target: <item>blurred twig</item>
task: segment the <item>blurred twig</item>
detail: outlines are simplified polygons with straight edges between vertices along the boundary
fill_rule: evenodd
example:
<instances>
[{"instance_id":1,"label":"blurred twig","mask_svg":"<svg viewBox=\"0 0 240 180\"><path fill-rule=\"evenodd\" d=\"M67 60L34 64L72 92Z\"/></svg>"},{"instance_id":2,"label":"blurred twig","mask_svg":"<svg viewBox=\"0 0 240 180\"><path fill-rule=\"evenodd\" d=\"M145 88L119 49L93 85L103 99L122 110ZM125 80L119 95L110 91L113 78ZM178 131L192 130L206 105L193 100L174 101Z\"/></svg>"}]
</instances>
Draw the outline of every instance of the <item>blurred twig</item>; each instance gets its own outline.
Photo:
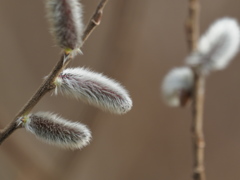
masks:
<instances>
[{"instance_id":1,"label":"blurred twig","mask_svg":"<svg viewBox=\"0 0 240 180\"><path fill-rule=\"evenodd\" d=\"M69 55L64 52L62 54L60 59L50 73L50 74L44 82L30 99L23 107L15 117L12 122L7 125L4 129L0 131L0 144L8 137L17 129L21 126L19 126L18 118L24 115L29 113L35 106L45 94L55 88L55 86L53 83L54 80L59 74L67 65L71 60L72 59L70 55ZM96 27L100 24L103 11L104 8L107 2L107 0L101 0L98 5L94 14L90 20L84 32L83 37L83 43L84 43Z\"/></svg>"},{"instance_id":2,"label":"blurred twig","mask_svg":"<svg viewBox=\"0 0 240 180\"><path fill-rule=\"evenodd\" d=\"M193 163L194 167L193 172L193 179L196 180L206 180L204 162L204 151L205 145L203 129L203 118L204 100L205 80L204 76L200 75L195 69L193 69L194 77L195 81L194 82L193 96L192 113L192 125L191 129L192 133L193 151ZM186 30L188 43L190 51L192 52L196 50L199 36L199 24L200 4L199 0L189 0L189 16L187 19Z\"/></svg>"}]
</instances>

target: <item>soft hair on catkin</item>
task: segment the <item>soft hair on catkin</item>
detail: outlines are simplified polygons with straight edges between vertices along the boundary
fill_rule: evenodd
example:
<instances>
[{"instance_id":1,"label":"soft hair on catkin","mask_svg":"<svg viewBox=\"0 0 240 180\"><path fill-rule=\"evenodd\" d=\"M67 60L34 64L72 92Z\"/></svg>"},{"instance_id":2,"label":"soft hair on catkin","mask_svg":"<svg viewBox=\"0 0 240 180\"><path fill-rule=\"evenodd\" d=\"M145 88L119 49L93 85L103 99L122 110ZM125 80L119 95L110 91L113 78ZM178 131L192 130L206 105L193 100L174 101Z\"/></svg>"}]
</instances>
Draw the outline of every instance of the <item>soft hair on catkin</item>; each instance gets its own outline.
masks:
<instances>
[{"instance_id":1,"label":"soft hair on catkin","mask_svg":"<svg viewBox=\"0 0 240 180\"><path fill-rule=\"evenodd\" d=\"M82 20L82 16L83 12L82 7L78 0L46 0L47 14L51 27L51 31L58 45L62 48L66 50L71 50L78 49L82 43L82 37L84 29L83 21Z\"/></svg>"},{"instance_id":2,"label":"soft hair on catkin","mask_svg":"<svg viewBox=\"0 0 240 180\"><path fill-rule=\"evenodd\" d=\"M107 110L113 113L121 114L125 113L131 109L132 105L132 101L127 91L117 82L101 74L82 68L68 68L63 71L55 80L56 90L56 95L59 90L63 94L69 95L78 98L104 110Z\"/></svg>"},{"instance_id":3,"label":"soft hair on catkin","mask_svg":"<svg viewBox=\"0 0 240 180\"><path fill-rule=\"evenodd\" d=\"M40 112L33 114L29 114L28 116L24 117L23 118L22 126L28 131L34 134L39 139L51 144L66 148L75 149L79 149L87 145L91 139L91 133L89 129L84 125L78 122L71 122L60 117L54 114L47 112Z\"/></svg>"},{"instance_id":4,"label":"soft hair on catkin","mask_svg":"<svg viewBox=\"0 0 240 180\"><path fill-rule=\"evenodd\" d=\"M169 106L173 106L174 107L183 105L181 101L182 101L183 96L185 96L185 98L189 98L186 96L190 96L192 92L193 84L194 80L193 77L193 73L191 69L187 67L182 67L178 68L175 68L170 71L165 77L161 86L162 94L164 100Z\"/></svg>"},{"instance_id":5,"label":"soft hair on catkin","mask_svg":"<svg viewBox=\"0 0 240 180\"><path fill-rule=\"evenodd\" d=\"M239 26L236 20L231 18L223 18L213 23L206 33L200 38L198 45L197 50L188 56L186 60L187 64L193 67L198 67L200 73L205 74L213 70L220 70L225 68L237 53L239 51L240 37L240 31Z\"/></svg>"}]
</instances>

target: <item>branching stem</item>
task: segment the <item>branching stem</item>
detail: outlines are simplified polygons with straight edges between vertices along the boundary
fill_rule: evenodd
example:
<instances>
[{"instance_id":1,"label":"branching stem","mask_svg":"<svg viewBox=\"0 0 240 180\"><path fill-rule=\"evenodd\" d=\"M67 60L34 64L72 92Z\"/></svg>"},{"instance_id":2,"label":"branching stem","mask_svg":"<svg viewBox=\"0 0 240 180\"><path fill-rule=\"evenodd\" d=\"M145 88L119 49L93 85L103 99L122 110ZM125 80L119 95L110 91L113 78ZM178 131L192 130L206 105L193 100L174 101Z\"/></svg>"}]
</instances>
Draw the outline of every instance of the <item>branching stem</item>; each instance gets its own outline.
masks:
<instances>
[{"instance_id":1,"label":"branching stem","mask_svg":"<svg viewBox=\"0 0 240 180\"><path fill-rule=\"evenodd\" d=\"M17 129L20 127L18 121L19 117L20 117L29 113L46 93L50 91L56 87L53 83L55 79L68 64L71 61L72 57L64 52L63 52L60 59L47 77L46 79L36 92L17 114L11 123L10 123L2 130L0 130L0 145L7 138ZM96 9L96 10L94 14L90 20L84 32L83 39L83 43L84 43L96 27L100 24L103 11L104 8L107 2L107 0L101 0L99 4Z\"/></svg>"}]
</instances>

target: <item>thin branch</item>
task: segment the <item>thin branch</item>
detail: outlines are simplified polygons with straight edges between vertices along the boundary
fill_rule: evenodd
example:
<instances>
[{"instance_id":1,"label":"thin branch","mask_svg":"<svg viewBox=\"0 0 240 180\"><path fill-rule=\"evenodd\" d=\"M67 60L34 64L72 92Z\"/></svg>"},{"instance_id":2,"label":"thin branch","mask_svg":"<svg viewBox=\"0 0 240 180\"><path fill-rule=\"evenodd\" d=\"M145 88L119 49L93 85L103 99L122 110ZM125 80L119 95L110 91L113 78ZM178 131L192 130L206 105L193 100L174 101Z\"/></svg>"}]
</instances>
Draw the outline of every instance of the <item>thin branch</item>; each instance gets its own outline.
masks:
<instances>
[{"instance_id":1,"label":"thin branch","mask_svg":"<svg viewBox=\"0 0 240 180\"><path fill-rule=\"evenodd\" d=\"M191 51L195 51L197 48L197 44L199 36L199 20L200 6L199 1L201 0L189 0L189 15L186 22L186 26L187 40L190 52Z\"/></svg>"},{"instance_id":2,"label":"thin branch","mask_svg":"<svg viewBox=\"0 0 240 180\"><path fill-rule=\"evenodd\" d=\"M97 7L95 12L89 22L87 27L86 28L84 32L83 38L83 42L87 40L92 31L98 26L100 25L103 13L103 10L108 1L109 0L101 0L98 6Z\"/></svg>"},{"instance_id":3,"label":"thin branch","mask_svg":"<svg viewBox=\"0 0 240 180\"><path fill-rule=\"evenodd\" d=\"M70 55L63 53L60 59L50 73L50 74L36 92L17 114L11 123L8 124L4 129L0 131L0 144L8 137L17 129L19 128L19 125L18 118L24 115L29 113L35 106L45 94L55 88L55 84L54 86L53 82L55 79L68 64L71 60L72 58ZM100 24L103 11L104 8L107 2L107 0L101 0L95 12L87 26L84 32L83 39L83 43L84 43L96 27Z\"/></svg>"},{"instance_id":4,"label":"thin branch","mask_svg":"<svg viewBox=\"0 0 240 180\"><path fill-rule=\"evenodd\" d=\"M194 165L193 178L195 180L206 180L205 170L204 159L204 154L205 144L203 128L203 121L204 101L205 82L205 78L202 76L195 75L194 94L193 98L192 113L193 117L192 122L192 128L191 126L192 135L194 159L193 161Z\"/></svg>"},{"instance_id":5,"label":"thin branch","mask_svg":"<svg viewBox=\"0 0 240 180\"><path fill-rule=\"evenodd\" d=\"M193 98L192 96L193 101L192 108L192 124L191 131L192 135L193 151L193 167L194 165L193 174L193 179L196 180L206 180L204 161L204 152L205 144L203 128L203 118L204 102L205 80L204 76L198 74L196 70L194 69L193 68L195 82L194 80ZM200 5L199 0L189 0L189 16L187 20L186 29L188 45L191 52L195 51L197 48L197 44L199 36L199 23Z\"/></svg>"},{"instance_id":6,"label":"thin branch","mask_svg":"<svg viewBox=\"0 0 240 180\"><path fill-rule=\"evenodd\" d=\"M36 92L17 114L12 122L1 131L0 136L0 144L11 134L19 127L19 122L17 122L18 118L24 115L24 114L28 114L33 108L40 100L46 93L55 88L55 87L53 84L54 79L55 79L62 70L68 63L70 61L66 61L66 57L67 58L70 56L63 54L58 62L53 69L50 74L47 78L39 88ZM63 62L65 61L66 63Z\"/></svg>"}]
</instances>

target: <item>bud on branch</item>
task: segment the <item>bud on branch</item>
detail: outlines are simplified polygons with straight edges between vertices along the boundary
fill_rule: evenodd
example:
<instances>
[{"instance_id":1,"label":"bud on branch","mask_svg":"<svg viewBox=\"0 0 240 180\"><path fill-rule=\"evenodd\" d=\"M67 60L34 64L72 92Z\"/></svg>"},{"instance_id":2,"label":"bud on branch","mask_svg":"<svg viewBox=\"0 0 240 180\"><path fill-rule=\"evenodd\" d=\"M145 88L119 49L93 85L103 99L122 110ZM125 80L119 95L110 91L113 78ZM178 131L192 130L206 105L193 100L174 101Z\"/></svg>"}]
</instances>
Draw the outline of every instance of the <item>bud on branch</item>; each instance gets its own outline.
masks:
<instances>
[{"instance_id":1,"label":"bud on branch","mask_svg":"<svg viewBox=\"0 0 240 180\"><path fill-rule=\"evenodd\" d=\"M93 72L87 69L81 68L70 68L65 70L56 78L55 82L56 88L56 95L58 91L64 94L80 99L98 107L104 110L107 110L114 113L121 114L125 113L131 109L132 105L132 101L129 96L128 92L117 82L101 74Z\"/></svg>"},{"instance_id":2,"label":"bud on branch","mask_svg":"<svg viewBox=\"0 0 240 180\"><path fill-rule=\"evenodd\" d=\"M51 31L58 45L62 48L67 52L71 52L73 50L78 50L82 43L82 38L84 27L82 20L82 7L78 0L47 0L47 12L51 27Z\"/></svg>"},{"instance_id":3,"label":"bud on branch","mask_svg":"<svg viewBox=\"0 0 240 180\"><path fill-rule=\"evenodd\" d=\"M89 142L91 138L91 133L89 129L84 125L78 122L71 122L60 117L54 114L49 113L45 112L41 112L34 114L30 114L21 118L22 123L21 123L24 128L28 131L36 135L36 137L48 143L56 145L61 147L73 149L79 149L87 145Z\"/></svg>"}]
</instances>

